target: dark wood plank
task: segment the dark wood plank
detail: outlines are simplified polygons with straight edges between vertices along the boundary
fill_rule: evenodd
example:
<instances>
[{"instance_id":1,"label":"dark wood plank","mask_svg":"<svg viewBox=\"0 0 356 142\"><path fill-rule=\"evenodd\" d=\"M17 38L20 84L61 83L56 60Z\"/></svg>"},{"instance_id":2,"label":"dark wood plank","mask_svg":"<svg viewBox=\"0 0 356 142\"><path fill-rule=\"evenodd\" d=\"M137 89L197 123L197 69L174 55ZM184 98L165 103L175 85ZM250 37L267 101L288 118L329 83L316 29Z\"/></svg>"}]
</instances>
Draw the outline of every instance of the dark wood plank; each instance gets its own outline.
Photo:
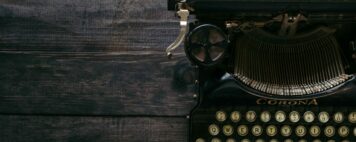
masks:
<instances>
[{"instance_id":1,"label":"dark wood plank","mask_svg":"<svg viewBox=\"0 0 356 142\"><path fill-rule=\"evenodd\" d=\"M183 142L187 140L188 123L184 116L188 113L195 104L193 97L193 86L176 81L174 74L182 63L187 62L181 49L174 60L167 60L163 51L175 38L178 33L179 24L173 12L166 11L167 1L163 0L52 0L1 0L0 6L0 142L22 141L31 142L63 141L74 142L80 141L127 142L151 142L166 141Z\"/></svg>"},{"instance_id":2,"label":"dark wood plank","mask_svg":"<svg viewBox=\"0 0 356 142\"><path fill-rule=\"evenodd\" d=\"M166 10L167 1L149 0L144 2L128 0L95 0L91 1L73 0L69 1L55 0L29 0L25 1L13 0L5 0L0 3L0 49L1 53L0 74L0 113L41 114L86 115L153 115L157 114L171 116L187 114L194 104L192 97L192 86L177 85L174 81L173 68L177 62L185 58L181 56L171 61L165 59L164 48L172 42L178 33L178 23L173 13Z\"/></svg>"},{"instance_id":3,"label":"dark wood plank","mask_svg":"<svg viewBox=\"0 0 356 142\"><path fill-rule=\"evenodd\" d=\"M167 1L163 0L149 0L144 2L140 1L124 0L98 0L90 1L74 0L70 1L54 0L49 1L45 0L30 0L26 1L10 0L5 0L0 3L0 50L50 51L83 52L114 51L149 50L161 51L173 41L178 34L179 29L179 24L173 13L166 10Z\"/></svg>"},{"instance_id":4,"label":"dark wood plank","mask_svg":"<svg viewBox=\"0 0 356 142\"><path fill-rule=\"evenodd\" d=\"M184 84L178 85L174 79L173 74L176 64L181 60L188 63L183 55L176 56L175 60L169 60L165 57L163 52L151 52L87 53L80 53L16 52L0 53L0 113L43 114L87 115L153 115L157 114L173 116L177 115L179 116L188 114L195 103L193 99L193 86Z\"/></svg>"},{"instance_id":5,"label":"dark wood plank","mask_svg":"<svg viewBox=\"0 0 356 142\"><path fill-rule=\"evenodd\" d=\"M0 142L50 142L54 141L71 142L183 142L187 141L187 119L181 118L164 118L156 117L152 118L138 117L66 117L60 116L56 117L50 116L32 116L0 115Z\"/></svg>"}]
</instances>

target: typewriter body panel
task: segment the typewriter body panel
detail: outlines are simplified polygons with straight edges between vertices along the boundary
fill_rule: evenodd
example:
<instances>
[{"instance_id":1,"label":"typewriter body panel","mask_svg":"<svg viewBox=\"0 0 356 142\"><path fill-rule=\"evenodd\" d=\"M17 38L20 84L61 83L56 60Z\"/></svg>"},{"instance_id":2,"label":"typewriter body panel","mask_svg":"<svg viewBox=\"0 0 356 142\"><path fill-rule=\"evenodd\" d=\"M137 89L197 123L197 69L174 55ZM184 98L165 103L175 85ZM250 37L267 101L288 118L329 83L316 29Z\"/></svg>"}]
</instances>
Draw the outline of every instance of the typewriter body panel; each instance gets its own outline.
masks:
<instances>
[{"instance_id":1,"label":"typewriter body panel","mask_svg":"<svg viewBox=\"0 0 356 142\"><path fill-rule=\"evenodd\" d=\"M355 60L356 56L356 0L347 1L333 0L326 1L318 0L295 0L291 1L281 0L189 0L183 1L169 0L169 9L178 11L185 10L195 17L189 21L189 30L185 33L184 43L187 56L198 69L196 82L198 99L198 105L190 112L189 142L329 142L356 141L356 82L355 78L356 68Z\"/></svg>"}]
</instances>

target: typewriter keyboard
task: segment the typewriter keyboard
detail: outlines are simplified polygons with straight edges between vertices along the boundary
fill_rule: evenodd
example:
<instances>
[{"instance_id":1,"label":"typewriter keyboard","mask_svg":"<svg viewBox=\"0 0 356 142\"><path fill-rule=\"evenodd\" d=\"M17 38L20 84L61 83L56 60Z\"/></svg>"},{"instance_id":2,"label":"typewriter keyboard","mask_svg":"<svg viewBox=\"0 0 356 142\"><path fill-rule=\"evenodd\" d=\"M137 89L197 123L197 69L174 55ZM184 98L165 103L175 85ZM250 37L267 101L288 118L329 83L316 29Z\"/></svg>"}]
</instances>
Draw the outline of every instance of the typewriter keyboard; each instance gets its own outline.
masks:
<instances>
[{"instance_id":1,"label":"typewriter keyboard","mask_svg":"<svg viewBox=\"0 0 356 142\"><path fill-rule=\"evenodd\" d=\"M243 109L234 109L224 110L214 109L214 111L200 111L200 115L196 118L201 120L204 117L211 121L199 121L194 125L193 123L193 131L196 133L195 142L355 142L356 132L356 113L355 109L339 108L321 110L323 109L312 109L308 110L304 109L299 110L283 109L280 110L276 109L272 111L268 109L264 110L262 108L258 109L252 109L244 111L238 111Z\"/></svg>"}]
</instances>

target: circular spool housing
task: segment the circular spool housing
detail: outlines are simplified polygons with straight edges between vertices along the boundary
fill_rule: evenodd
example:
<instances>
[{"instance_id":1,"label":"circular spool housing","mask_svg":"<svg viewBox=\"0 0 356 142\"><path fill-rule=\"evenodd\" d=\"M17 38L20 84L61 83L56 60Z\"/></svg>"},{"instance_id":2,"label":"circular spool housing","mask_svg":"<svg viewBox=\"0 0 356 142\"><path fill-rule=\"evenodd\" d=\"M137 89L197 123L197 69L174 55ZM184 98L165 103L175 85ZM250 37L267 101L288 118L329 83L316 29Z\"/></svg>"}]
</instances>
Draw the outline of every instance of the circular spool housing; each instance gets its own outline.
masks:
<instances>
[{"instance_id":1,"label":"circular spool housing","mask_svg":"<svg viewBox=\"0 0 356 142\"><path fill-rule=\"evenodd\" d=\"M205 66L213 66L217 64L223 60L225 56L228 46L228 41L227 36L219 27L212 25L208 24L204 24L197 27L190 32L187 37L185 49L187 55L190 60L198 65Z\"/></svg>"}]
</instances>

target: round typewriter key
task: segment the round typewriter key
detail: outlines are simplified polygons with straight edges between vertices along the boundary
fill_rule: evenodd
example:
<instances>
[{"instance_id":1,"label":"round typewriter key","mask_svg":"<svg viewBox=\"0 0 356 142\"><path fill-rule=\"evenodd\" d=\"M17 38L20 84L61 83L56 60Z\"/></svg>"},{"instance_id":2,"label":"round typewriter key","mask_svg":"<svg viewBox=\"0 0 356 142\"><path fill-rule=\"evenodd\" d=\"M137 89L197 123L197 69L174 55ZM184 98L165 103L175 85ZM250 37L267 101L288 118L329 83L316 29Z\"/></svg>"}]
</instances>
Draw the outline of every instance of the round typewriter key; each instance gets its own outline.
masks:
<instances>
[{"instance_id":1,"label":"round typewriter key","mask_svg":"<svg viewBox=\"0 0 356 142\"><path fill-rule=\"evenodd\" d=\"M236 111L235 111L231 113L230 118L232 122L239 122L241 118L241 116L240 112Z\"/></svg>"},{"instance_id":2,"label":"round typewriter key","mask_svg":"<svg viewBox=\"0 0 356 142\"><path fill-rule=\"evenodd\" d=\"M260 125L256 125L252 127L251 131L254 136L258 136L262 135L263 131L263 129Z\"/></svg>"},{"instance_id":3,"label":"round typewriter key","mask_svg":"<svg viewBox=\"0 0 356 142\"><path fill-rule=\"evenodd\" d=\"M319 126L313 126L311 127L309 132L311 136L316 137L318 137L320 135L321 131Z\"/></svg>"},{"instance_id":4,"label":"round typewriter key","mask_svg":"<svg viewBox=\"0 0 356 142\"><path fill-rule=\"evenodd\" d=\"M277 127L273 125L269 125L266 129L266 131L267 135L271 137L275 136L278 132Z\"/></svg>"},{"instance_id":5,"label":"round typewriter key","mask_svg":"<svg viewBox=\"0 0 356 142\"><path fill-rule=\"evenodd\" d=\"M329 140L326 142L337 142L334 140Z\"/></svg>"},{"instance_id":6,"label":"round typewriter key","mask_svg":"<svg viewBox=\"0 0 356 142\"><path fill-rule=\"evenodd\" d=\"M349 114L349 122L354 123L356 123L356 112L353 112Z\"/></svg>"},{"instance_id":7,"label":"round typewriter key","mask_svg":"<svg viewBox=\"0 0 356 142\"><path fill-rule=\"evenodd\" d=\"M281 135L287 137L291 135L292 131L290 126L284 125L283 127L282 125L281 131Z\"/></svg>"},{"instance_id":8,"label":"round typewriter key","mask_svg":"<svg viewBox=\"0 0 356 142\"><path fill-rule=\"evenodd\" d=\"M305 122L306 122L310 123L314 121L315 117L314 113L310 111L308 111L304 113L303 117Z\"/></svg>"},{"instance_id":9,"label":"round typewriter key","mask_svg":"<svg viewBox=\"0 0 356 142\"><path fill-rule=\"evenodd\" d=\"M318 116L319 121L322 123L327 123L328 122L330 118L328 113L324 111L322 112L320 112Z\"/></svg>"},{"instance_id":10,"label":"round typewriter key","mask_svg":"<svg viewBox=\"0 0 356 142\"><path fill-rule=\"evenodd\" d=\"M246 114L246 120L249 122L254 122L255 121L257 116L255 111L248 111Z\"/></svg>"},{"instance_id":11,"label":"round typewriter key","mask_svg":"<svg viewBox=\"0 0 356 142\"><path fill-rule=\"evenodd\" d=\"M276 139L271 139L270 142L280 142Z\"/></svg>"},{"instance_id":12,"label":"round typewriter key","mask_svg":"<svg viewBox=\"0 0 356 142\"><path fill-rule=\"evenodd\" d=\"M307 142L307 140L303 139L302 139L297 142Z\"/></svg>"},{"instance_id":13,"label":"round typewriter key","mask_svg":"<svg viewBox=\"0 0 356 142\"><path fill-rule=\"evenodd\" d=\"M345 126L343 126L338 129L338 134L342 137L347 137L349 134L349 128Z\"/></svg>"},{"instance_id":14,"label":"round typewriter key","mask_svg":"<svg viewBox=\"0 0 356 142\"><path fill-rule=\"evenodd\" d=\"M225 141L228 142L236 142L235 139L231 138L229 138Z\"/></svg>"},{"instance_id":15,"label":"round typewriter key","mask_svg":"<svg viewBox=\"0 0 356 142\"><path fill-rule=\"evenodd\" d=\"M275 118L277 122L284 122L286 119L286 114L282 111L277 111L275 115Z\"/></svg>"},{"instance_id":16,"label":"round typewriter key","mask_svg":"<svg viewBox=\"0 0 356 142\"><path fill-rule=\"evenodd\" d=\"M268 111L264 111L262 112L260 118L261 116L261 121L267 123L265 122L269 122L271 119L271 115Z\"/></svg>"},{"instance_id":17,"label":"round typewriter key","mask_svg":"<svg viewBox=\"0 0 356 142\"><path fill-rule=\"evenodd\" d=\"M339 112L335 113L333 118L336 123L342 123L344 119L343 113Z\"/></svg>"},{"instance_id":18,"label":"round typewriter key","mask_svg":"<svg viewBox=\"0 0 356 142\"><path fill-rule=\"evenodd\" d=\"M335 128L332 126L327 126L324 130L324 132L325 136L329 137L333 137L335 134Z\"/></svg>"},{"instance_id":19,"label":"round typewriter key","mask_svg":"<svg viewBox=\"0 0 356 142\"><path fill-rule=\"evenodd\" d=\"M296 135L300 137L304 137L306 135L307 131L307 130L304 126L298 125L300 126L297 126L295 131Z\"/></svg>"},{"instance_id":20,"label":"round typewriter key","mask_svg":"<svg viewBox=\"0 0 356 142\"><path fill-rule=\"evenodd\" d=\"M226 113L223 111L217 111L216 114L216 119L220 122L224 122L226 119Z\"/></svg>"},{"instance_id":21,"label":"round typewriter key","mask_svg":"<svg viewBox=\"0 0 356 142\"><path fill-rule=\"evenodd\" d=\"M244 136L248 135L248 127L245 125L240 125L242 126L238 126L237 131L238 135L240 136Z\"/></svg>"},{"instance_id":22,"label":"round typewriter key","mask_svg":"<svg viewBox=\"0 0 356 142\"><path fill-rule=\"evenodd\" d=\"M354 136L356 136L356 126L353 131Z\"/></svg>"},{"instance_id":23,"label":"round typewriter key","mask_svg":"<svg viewBox=\"0 0 356 142\"><path fill-rule=\"evenodd\" d=\"M221 140L217 138L214 138L210 141L213 142L223 142Z\"/></svg>"},{"instance_id":24,"label":"round typewriter key","mask_svg":"<svg viewBox=\"0 0 356 142\"><path fill-rule=\"evenodd\" d=\"M293 140L291 139L287 139L283 142L293 142Z\"/></svg>"},{"instance_id":25,"label":"round typewriter key","mask_svg":"<svg viewBox=\"0 0 356 142\"><path fill-rule=\"evenodd\" d=\"M230 125L225 125L223 128L223 132L225 136L231 136L233 133L233 127Z\"/></svg>"},{"instance_id":26,"label":"round typewriter key","mask_svg":"<svg viewBox=\"0 0 356 142\"><path fill-rule=\"evenodd\" d=\"M241 140L241 142L250 142L250 140L248 139L245 139Z\"/></svg>"},{"instance_id":27,"label":"round typewriter key","mask_svg":"<svg viewBox=\"0 0 356 142\"><path fill-rule=\"evenodd\" d=\"M195 142L205 142L205 140L201 138L198 138L198 140L197 138Z\"/></svg>"},{"instance_id":28,"label":"round typewriter key","mask_svg":"<svg viewBox=\"0 0 356 142\"><path fill-rule=\"evenodd\" d=\"M258 139L254 142L266 142L262 139Z\"/></svg>"},{"instance_id":29,"label":"round typewriter key","mask_svg":"<svg viewBox=\"0 0 356 142\"><path fill-rule=\"evenodd\" d=\"M321 140L317 139L315 140L312 141L314 142L323 142Z\"/></svg>"},{"instance_id":30,"label":"round typewriter key","mask_svg":"<svg viewBox=\"0 0 356 142\"><path fill-rule=\"evenodd\" d=\"M299 121L300 119L300 115L297 111L293 111L289 114L289 118L291 122L295 123Z\"/></svg>"},{"instance_id":31,"label":"round typewriter key","mask_svg":"<svg viewBox=\"0 0 356 142\"><path fill-rule=\"evenodd\" d=\"M220 131L218 126L214 124L213 124L209 126L209 133L213 136L214 136L218 135Z\"/></svg>"},{"instance_id":32,"label":"round typewriter key","mask_svg":"<svg viewBox=\"0 0 356 142\"><path fill-rule=\"evenodd\" d=\"M343 142L351 142L348 140L342 140L344 141L340 141Z\"/></svg>"}]
</instances>

